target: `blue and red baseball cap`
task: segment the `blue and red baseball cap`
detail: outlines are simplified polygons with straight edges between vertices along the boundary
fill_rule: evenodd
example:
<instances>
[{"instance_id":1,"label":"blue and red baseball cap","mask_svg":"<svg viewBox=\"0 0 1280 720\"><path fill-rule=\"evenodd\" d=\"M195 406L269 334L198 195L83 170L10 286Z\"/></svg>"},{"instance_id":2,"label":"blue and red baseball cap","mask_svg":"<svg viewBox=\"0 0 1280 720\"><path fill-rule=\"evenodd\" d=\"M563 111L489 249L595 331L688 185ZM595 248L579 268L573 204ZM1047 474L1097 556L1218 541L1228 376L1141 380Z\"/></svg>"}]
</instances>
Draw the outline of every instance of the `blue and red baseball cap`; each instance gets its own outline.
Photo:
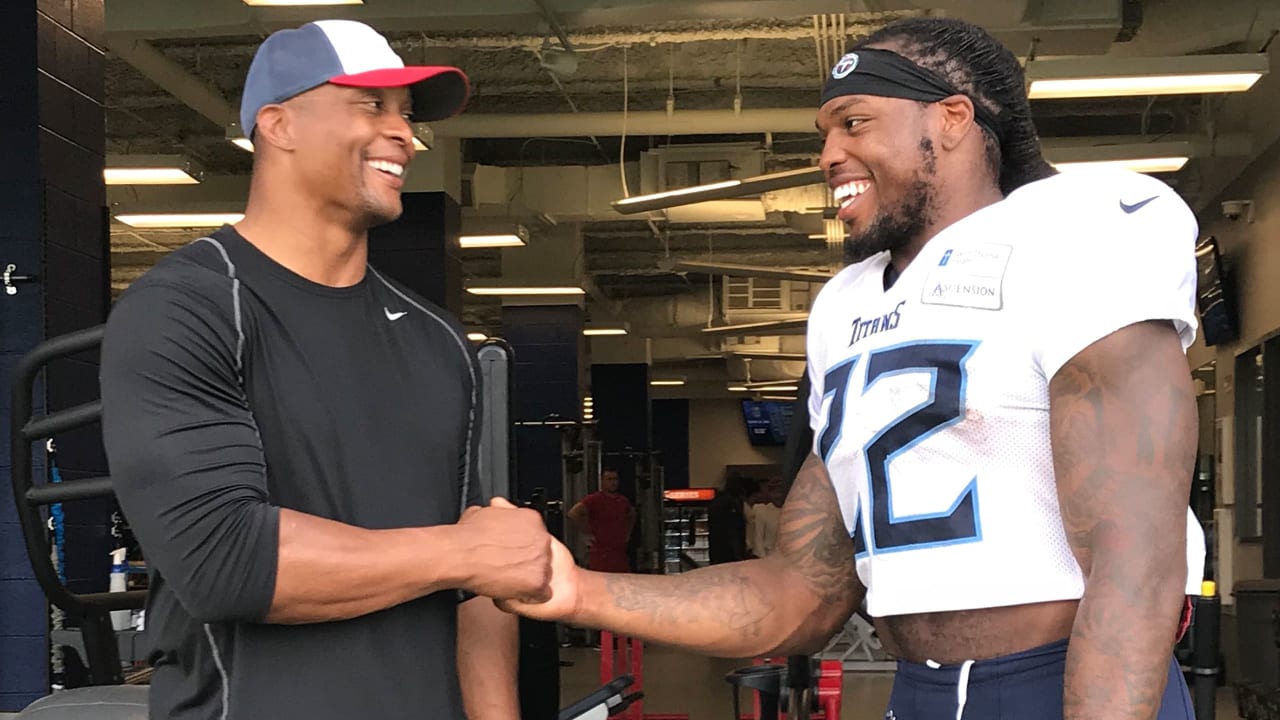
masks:
<instances>
[{"instance_id":1,"label":"blue and red baseball cap","mask_svg":"<svg viewBox=\"0 0 1280 720\"><path fill-rule=\"evenodd\" d=\"M297 28L278 31L270 35L257 50L247 75L240 110L241 125L246 137L252 137L258 113L264 106L281 102L326 83L345 86L373 88L409 87L413 98L413 120L420 122L438 121L456 115L465 106L470 94L469 80L459 68L444 66L406 66L382 35L366 24L347 20L324 20L311 22Z\"/></svg>"}]
</instances>

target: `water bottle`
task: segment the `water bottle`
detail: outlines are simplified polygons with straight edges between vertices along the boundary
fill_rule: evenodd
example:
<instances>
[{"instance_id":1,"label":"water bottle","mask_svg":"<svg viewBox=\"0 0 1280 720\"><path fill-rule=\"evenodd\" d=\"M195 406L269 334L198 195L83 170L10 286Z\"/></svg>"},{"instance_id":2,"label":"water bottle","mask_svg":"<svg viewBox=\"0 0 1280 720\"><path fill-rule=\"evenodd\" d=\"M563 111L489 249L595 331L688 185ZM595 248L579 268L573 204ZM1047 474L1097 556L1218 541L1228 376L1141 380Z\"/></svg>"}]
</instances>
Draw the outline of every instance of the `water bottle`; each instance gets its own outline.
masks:
<instances>
[{"instance_id":1,"label":"water bottle","mask_svg":"<svg viewBox=\"0 0 1280 720\"><path fill-rule=\"evenodd\" d=\"M109 587L109 592L123 592L127 590L127 571L126 548L119 548L111 552L112 564ZM131 610L118 610L110 612L113 630L119 631L132 629Z\"/></svg>"}]
</instances>

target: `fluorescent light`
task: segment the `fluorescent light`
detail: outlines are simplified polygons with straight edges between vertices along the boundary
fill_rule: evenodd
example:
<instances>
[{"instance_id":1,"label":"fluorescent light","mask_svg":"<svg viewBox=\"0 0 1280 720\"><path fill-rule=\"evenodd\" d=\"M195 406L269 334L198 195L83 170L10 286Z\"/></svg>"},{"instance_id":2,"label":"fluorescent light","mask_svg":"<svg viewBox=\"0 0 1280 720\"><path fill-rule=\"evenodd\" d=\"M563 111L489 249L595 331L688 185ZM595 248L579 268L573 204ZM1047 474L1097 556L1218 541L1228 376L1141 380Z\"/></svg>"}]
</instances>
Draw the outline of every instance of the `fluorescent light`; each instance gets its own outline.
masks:
<instances>
[{"instance_id":1,"label":"fluorescent light","mask_svg":"<svg viewBox=\"0 0 1280 720\"><path fill-rule=\"evenodd\" d=\"M467 333L467 339L474 342L482 342L488 339L488 337L486 334L478 332Z\"/></svg>"},{"instance_id":2,"label":"fluorescent light","mask_svg":"<svg viewBox=\"0 0 1280 720\"><path fill-rule=\"evenodd\" d=\"M1108 145L1066 146L1045 150L1046 159L1062 171L1094 167L1104 167L1121 168L1144 173L1175 172L1181 169L1191 157L1197 156L1197 150L1192 142L1178 140L1174 141L1121 143Z\"/></svg>"},{"instance_id":3,"label":"fluorescent light","mask_svg":"<svg viewBox=\"0 0 1280 720\"><path fill-rule=\"evenodd\" d=\"M764 400L783 401L794 401L796 398L793 396L784 396L764 395L760 398Z\"/></svg>"},{"instance_id":4,"label":"fluorescent light","mask_svg":"<svg viewBox=\"0 0 1280 720\"><path fill-rule=\"evenodd\" d=\"M581 333L585 336L624 336L629 334L630 327L628 323L610 322L594 322L586 325Z\"/></svg>"},{"instance_id":5,"label":"fluorescent light","mask_svg":"<svg viewBox=\"0 0 1280 720\"><path fill-rule=\"evenodd\" d=\"M584 295L586 291L579 287L565 286L475 286L466 288L468 293L483 296L542 296L565 295Z\"/></svg>"},{"instance_id":6,"label":"fluorescent light","mask_svg":"<svg viewBox=\"0 0 1280 720\"><path fill-rule=\"evenodd\" d=\"M122 223L137 228L180 228L219 227L225 224L234 224L240 222L244 217L243 213L153 213L151 214L128 214L116 215L115 219Z\"/></svg>"},{"instance_id":7,"label":"fluorescent light","mask_svg":"<svg viewBox=\"0 0 1280 720\"><path fill-rule=\"evenodd\" d=\"M713 191L722 189L735 188L741 185L743 181L735 179L708 184L683 188L651 194L629 197L618 200L612 203L616 206L627 207L648 202L680 197L693 194Z\"/></svg>"},{"instance_id":8,"label":"fluorescent light","mask_svg":"<svg viewBox=\"0 0 1280 720\"><path fill-rule=\"evenodd\" d=\"M496 235L464 235L459 237L459 245L463 248L487 248L510 247L521 247L526 245L525 240L516 234L498 234Z\"/></svg>"},{"instance_id":9,"label":"fluorescent light","mask_svg":"<svg viewBox=\"0 0 1280 720\"><path fill-rule=\"evenodd\" d=\"M1188 161L1189 157L1157 157L1153 158L1136 158L1124 160L1072 162L1057 163L1053 165L1058 169L1064 171L1093 168L1109 168L1124 169L1141 173L1153 173L1178 172Z\"/></svg>"},{"instance_id":10,"label":"fluorescent light","mask_svg":"<svg viewBox=\"0 0 1280 720\"><path fill-rule=\"evenodd\" d=\"M730 385L727 389L732 392L746 392L750 390L744 385Z\"/></svg>"},{"instance_id":11,"label":"fluorescent light","mask_svg":"<svg viewBox=\"0 0 1280 720\"><path fill-rule=\"evenodd\" d=\"M704 185L621 199L611 203L614 209L622 215L664 209L716 200L742 197L764 193L769 191L820 183L824 182L825 172L817 166L762 175L749 178L723 181Z\"/></svg>"},{"instance_id":12,"label":"fluorescent light","mask_svg":"<svg viewBox=\"0 0 1280 720\"><path fill-rule=\"evenodd\" d=\"M757 391L764 392L797 392L799 388L794 383L789 385L769 385L756 388Z\"/></svg>"},{"instance_id":13,"label":"fluorescent light","mask_svg":"<svg viewBox=\"0 0 1280 720\"><path fill-rule=\"evenodd\" d=\"M771 336L789 334L802 334L806 332L808 319L804 319L762 322L702 328L701 333L708 335L730 336L734 335L749 336Z\"/></svg>"},{"instance_id":14,"label":"fluorescent light","mask_svg":"<svg viewBox=\"0 0 1280 720\"><path fill-rule=\"evenodd\" d=\"M230 138L231 142L242 149L250 152L254 152L254 147L251 141L244 137L239 137L237 138Z\"/></svg>"},{"instance_id":15,"label":"fluorescent light","mask_svg":"<svg viewBox=\"0 0 1280 720\"><path fill-rule=\"evenodd\" d=\"M104 180L107 185L172 185L197 184L201 181L182 169L175 167L127 168L109 168L104 168Z\"/></svg>"},{"instance_id":16,"label":"fluorescent light","mask_svg":"<svg viewBox=\"0 0 1280 720\"><path fill-rule=\"evenodd\" d=\"M274 7L299 6L355 5L359 5L363 4L363 0L243 0L244 4L251 6Z\"/></svg>"},{"instance_id":17,"label":"fluorescent light","mask_svg":"<svg viewBox=\"0 0 1280 720\"><path fill-rule=\"evenodd\" d=\"M650 386L660 387L661 386L682 386L685 384L685 380L681 379L659 379L650 381Z\"/></svg>"},{"instance_id":18,"label":"fluorescent light","mask_svg":"<svg viewBox=\"0 0 1280 720\"><path fill-rule=\"evenodd\" d=\"M1262 75L1269 72L1269 61L1265 54L1223 54L1182 56L1158 58L1152 57L1120 59L1100 57L1049 59L1029 63L1026 72L1030 85L1028 95L1031 100L1047 99L1241 92L1249 90Z\"/></svg>"},{"instance_id":19,"label":"fluorescent light","mask_svg":"<svg viewBox=\"0 0 1280 720\"><path fill-rule=\"evenodd\" d=\"M201 182L203 175L203 169L183 155L174 155L108 155L105 160L104 177L106 185L187 185Z\"/></svg>"},{"instance_id":20,"label":"fluorescent light","mask_svg":"<svg viewBox=\"0 0 1280 720\"><path fill-rule=\"evenodd\" d=\"M1029 94L1031 99L1074 99L1078 98L1243 92L1248 90L1261 78L1261 73L1235 73L1229 74L1180 75L1175 76L1087 78L1056 80L1041 80L1033 82Z\"/></svg>"}]
</instances>

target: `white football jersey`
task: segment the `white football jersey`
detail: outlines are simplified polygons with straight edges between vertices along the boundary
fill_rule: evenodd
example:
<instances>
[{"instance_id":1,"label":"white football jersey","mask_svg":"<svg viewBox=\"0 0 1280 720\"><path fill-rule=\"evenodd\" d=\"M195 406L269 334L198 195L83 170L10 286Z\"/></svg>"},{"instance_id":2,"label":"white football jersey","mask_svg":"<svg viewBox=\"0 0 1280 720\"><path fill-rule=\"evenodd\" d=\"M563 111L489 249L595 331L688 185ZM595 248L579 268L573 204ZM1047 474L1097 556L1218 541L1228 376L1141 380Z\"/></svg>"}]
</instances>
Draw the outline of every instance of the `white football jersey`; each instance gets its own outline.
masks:
<instances>
[{"instance_id":1,"label":"white football jersey","mask_svg":"<svg viewBox=\"0 0 1280 720\"><path fill-rule=\"evenodd\" d=\"M937 233L888 290L883 287L887 252L844 269L824 287L813 307L807 332L814 450L829 469L846 525L855 542L857 572L868 590L868 611L875 616L969 609L1081 598L1085 580L1068 544L1060 517L1050 440L1049 379L1080 350L1116 330L1147 319L1171 319L1186 350L1196 335L1194 245L1199 231L1192 211L1165 183L1134 172L1107 170L1064 173L1026 186ZM1188 593L1199 594L1205 554L1203 533L1188 507Z\"/></svg>"}]
</instances>

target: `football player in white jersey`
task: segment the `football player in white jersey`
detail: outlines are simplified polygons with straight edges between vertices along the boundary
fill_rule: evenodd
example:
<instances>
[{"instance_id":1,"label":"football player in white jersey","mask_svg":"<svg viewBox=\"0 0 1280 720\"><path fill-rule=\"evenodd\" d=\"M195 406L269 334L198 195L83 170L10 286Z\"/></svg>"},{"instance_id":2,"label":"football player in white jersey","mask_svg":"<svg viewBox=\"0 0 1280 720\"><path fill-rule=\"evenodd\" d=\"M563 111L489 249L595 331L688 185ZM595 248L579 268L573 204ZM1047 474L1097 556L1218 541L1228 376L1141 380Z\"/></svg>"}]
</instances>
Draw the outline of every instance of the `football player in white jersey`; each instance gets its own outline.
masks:
<instances>
[{"instance_id":1,"label":"football player in white jersey","mask_svg":"<svg viewBox=\"0 0 1280 720\"><path fill-rule=\"evenodd\" d=\"M1188 692L1171 652L1183 623L1186 595L1199 589L1204 541L1187 508L1196 446L1196 411L1185 350L1195 336L1195 217L1173 191L1154 179L1127 173L1055 174L1041 156L1017 58L988 34L956 19L920 18L894 23L863 41L831 70L816 121L826 143L820 160L849 231L850 265L826 285L810 315L808 349L813 452L798 474L782 513L777 551L767 558L709 568L678 576L598 575L575 568L559 547L550 602L506 605L534 618L561 619L725 657L812 652L821 647L865 598L885 647L900 661L887 717L899 719L1182 720L1192 717Z\"/></svg>"}]
</instances>

